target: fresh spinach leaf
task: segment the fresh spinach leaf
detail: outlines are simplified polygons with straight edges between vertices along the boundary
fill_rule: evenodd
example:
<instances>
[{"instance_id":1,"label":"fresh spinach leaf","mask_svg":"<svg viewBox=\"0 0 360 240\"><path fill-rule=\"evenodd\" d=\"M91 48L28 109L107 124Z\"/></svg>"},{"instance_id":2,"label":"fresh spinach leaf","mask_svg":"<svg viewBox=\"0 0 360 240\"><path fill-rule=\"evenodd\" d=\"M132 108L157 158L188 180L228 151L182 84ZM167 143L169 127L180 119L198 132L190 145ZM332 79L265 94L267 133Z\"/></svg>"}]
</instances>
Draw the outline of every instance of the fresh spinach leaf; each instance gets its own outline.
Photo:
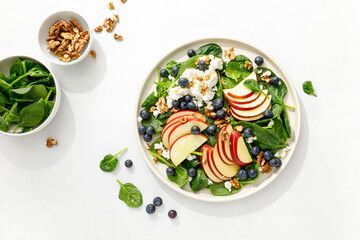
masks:
<instances>
[{"instance_id":1,"label":"fresh spinach leaf","mask_svg":"<svg viewBox=\"0 0 360 240\"><path fill-rule=\"evenodd\" d=\"M277 118L272 120L274 121L274 125L272 126L272 130L276 133L277 133L280 138L282 142L286 142L288 135L287 136L286 125L285 127L280 117Z\"/></svg>"},{"instance_id":2,"label":"fresh spinach leaf","mask_svg":"<svg viewBox=\"0 0 360 240\"><path fill-rule=\"evenodd\" d=\"M180 187L182 187L188 182L189 178L188 174L186 169L180 166L176 166L175 169L175 174L171 176L169 175L167 175L168 179L173 182L174 182Z\"/></svg>"},{"instance_id":3,"label":"fresh spinach leaf","mask_svg":"<svg viewBox=\"0 0 360 240\"><path fill-rule=\"evenodd\" d=\"M222 56L222 48L217 44L213 43L209 43L209 44L204 45L197 49L196 52L197 55L213 55L221 58Z\"/></svg>"},{"instance_id":4,"label":"fresh spinach leaf","mask_svg":"<svg viewBox=\"0 0 360 240\"><path fill-rule=\"evenodd\" d=\"M36 66L36 63L28 60L24 60L21 62L20 71L20 75L27 73L29 70Z\"/></svg>"},{"instance_id":5,"label":"fresh spinach leaf","mask_svg":"<svg viewBox=\"0 0 360 240\"><path fill-rule=\"evenodd\" d=\"M41 100L39 101L31 104L23 108L19 113L19 126L22 127L33 127L40 123L44 116L44 103L41 98Z\"/></svg>"},{"instance_id":6,"label":"fresh spinach leaf","mask_svg":"<svg viewBox=\"0 0 360 240\"><path fill-rule=\"evenodd\" d=\"M9 123L17 123L19 121L18 104L16 101L12 106L9 112L8 113L5 118L5 121Z\"/></svg>"},{"instance_id":7,"label":"fresh spinach leaf","mask_svg":"<svg viewBox=\"0 0 360 240\"><path fill-rule=\"evenodd\" d=\"M21 62L22 62L21 58L17 58L13 63L10 68L10 75L15 74L17 76L19 76L21 72Z\"/></svg>"},{"instance_id":8,"label":"fresh spinach leaf","mask_svg":"<svg viewBox=\"0 0 360 240\"><path fill-rule=\"evenodd\" d=\"M173 86L174 82L172 81L168 78L164 78L161 82L155 82L156 86L156 93L157 98L166 97L168 94L169 88Z\"/></svg>"},{"instance_id":9,"label":"fresh spinach leaf","mask_svg":"<svg viewBox=\"0 0 360 240\"><path fill-rule=\"evenodd\" d=\"M100 169L106 172L112 172L116 167L118 162L118 158L117 157L122 153L128 149L126 146L125 148L121 150L121 151L114 155L110 154L106 155L102 161L100 163Z\"/></svg>"},{"instance_id":10,"label":"fresh spinach leaf","mask_svg":"<svg viewBox=\"0 0 360 240\"><path fill-rule=\"evenodd\" d=\"M223 84L221 80L221 77L219 72L217 72L218 78L217 89L218 89L215 96L217 98L221 98L225 97L223 95Z\"/></svg>"},{"instance_id":11,"label":"fresh spinach leaf","mask_svg":"<svg viewBox=\"0 0 360 240\"><path fill-rule=\"evenodd\" d=\"M4 80L0 79L0 91L2 92L6 92L7 90L12 88L11 84L10 84Z\"/></svg>"},{"instance_id":12,"label":"fresh spinach leaf","mask_svg":"<svg viewBox=\"0 0 360 240\"><path fill-rule=\"evenodd\" d=\"M222 76L221 80L223 84L223 89L230 89L235 87L238 83L236 80L229 78L225 76Z\"/></svg>"},{"instance_id":13,"label":"fresh spinach leaf","mask_svg":"<svg viewBox=\"0 0 360 240\"><path fill-rule=\"evenodd\" d=\"M244 86L251 90L252 92L256 93L260 92L266 96L268 99L268 95L264 93L262 89L261 89L259 84L256 80L252 79L248 79L244 81Z\"/></svg>"},{"instance_id":14,"label":"fresh spinach leaf","mask_svg":"<svg viewBox=\"0 0 360 240\"><path fill-rule=\"evenodd\" d=\"M142 195L138 188L134 185L131 183L127 183L123 184L118 180L116 181L120 184L119 199L123 201L128 206L132 208L136 208L141 206L143 202Z\"/></svg>"},{"instance_id":15,"label":"fresh spinach leaf","mask_svg":"<svg viewBox=\"0 0 360 240\"><path fill-rule=\"evenodd\" d=\"M10 98L13 99L29 99L37 101L38 100L41 98L43 98L43 99L47 96L48 92L44 85L33 85L33 86L22 88L16 89L12 89L10 92Z\"/></svg>"},{"instance_id":16,"label":"fresh spinach leaf","mask_svg":"<svg viewBox=\"0 0 360 240\"><path fill-rule=\"evenodd\" d=\"M191 189L195 192L200 191L202 189L207 188L208 184L208 179L207 177L201 168L197 168L197 175L190 181L190 185Z\"/></svg>"},{"instance_id":17,"label":"fresh spinach leaf","mask_svg":"<svg viewBox=\"0 0 360 240\"><path fill-rule=\"evenodd\" d=\"M169 73L170 73L172 68L175 67L179 67L180 69L181 63L182 62L178 63L180 62L171 61L170 62L166 64L166 68Z\"/></svg>"},{"instance_id":18,"label":"fresh spinach leaf","mask_svg":"<svg viewBox=\"0 0 360 240\"><path fill-rule=\"evenodd\" d=\"M213 195L218 196L227 196L232 195L240 191L242 189L240 188L236 189L238 188L231 187L231 191L228 190L225 186L225 182L220 182L222 183L212 183L210 186L210 190Z\"/></svg>"},{"instance_id":19,"label":"fresh spinach leaf","mask_svg":"<svg viewBox=\"0 0 360 240\"><path fill-rule=\"evenodd\" d=\"M197 157L197 158L190 161L190 160L185 159L181 164L181 166L187 169L187 170L191 168L196 168L200 166L201 164L199 157Z\"/></svg>"},{"instance_id":20,"label":"fresh spinach leaf","mask_svg":"<svg viewBox=\"0 0 360 240\"><path fill-rule=\"evenodd\" d=\"M229 62L227 68L226 66L225 72L226 76L235 80L237 81L235 82L239 82L243 80L251 74L253 70L253 66L249 69L248 70L245 66L245 62L247 61L251 63L251 60L245 56L243 55L237 55L235 59Z\"/></svg>"},{"instance_id":21,"label":"fresh spinach leaf","mask_svg":"<svg viewBox=\"0 0 360 240\"><path fill-rule=\"evenodd\" d=\"M0 118L0 130L6 132L7 132L8 128L8 125L5 120L1 117Z\"/></svg>"},{"instance_id":22,"label":"fresh spinach leaf","mask_svg":"<svg viewBox=\"0 0 360 240\"><path fill-rule=\"evenodd\" d=\"M149 119L147 120L143 120L142 123L144 125L147 127L151 125L152 126L155 128L155 132L157 133L161 133L162 130L164 125L166 124L166 119L158 118L154 118L156 117L152 115L154 114L151 114Z\"/></svg>"},{"instance_id":23,"label":"fresh spinach leaf","mask_svg":"<svg viewBox=\"0 0 360 240\"><path fill-rule=\"evenodd\" d=\"M1 91L0 94L0 104L11 104L11 102Z\"/></svg>"},{"instance_id":24,"label":"fresh spinach leaf","mask_svg":"<svg viewBox=\"0 0 360 240\"><path fill-rule=\"evenodd\" d=\"M158 97L156 97L154 92L152 92L145 100L142 104L141 106L145 108L147 110L148 110L153 106L155 105L158 100Z\"/></svg>"},{"instance_id":25,"label":"fresh spinach leaf","mask_svg":"<svg viewBox=\"0 0 360 240\"><path fill-rule=\"evenodd\" d=\"M317 95L315 93L313 85L311 81L306 81L302 84L303 90L304 92L309 95L313 95L313 96L317 97Z\"/></svg>"},{"instance_id":26,"label":"fresh spinach leaf","mask_svg":"<svg viewBox=\"0 0 360 240\"><path fill-rule=\"evenodd\" d=\"M197 55L194 56L188 59L181 63L178 74L175 79L174 82L173 86L175 86L175 84L185 70L189 68L196 68L196 64L195 64L197 60L200 57Z\"/></svg>"},{"instance_id":27,"label":"fresh spinach leaf","mask_svg":"<svg viewBox=\"0 0 360 240\"><path fill-rule=\"evenodd\" d=\"M1 72L0 73L0 79L5 80L6 80L6 79L5 75Z\"/></svg>"}]
</instances>

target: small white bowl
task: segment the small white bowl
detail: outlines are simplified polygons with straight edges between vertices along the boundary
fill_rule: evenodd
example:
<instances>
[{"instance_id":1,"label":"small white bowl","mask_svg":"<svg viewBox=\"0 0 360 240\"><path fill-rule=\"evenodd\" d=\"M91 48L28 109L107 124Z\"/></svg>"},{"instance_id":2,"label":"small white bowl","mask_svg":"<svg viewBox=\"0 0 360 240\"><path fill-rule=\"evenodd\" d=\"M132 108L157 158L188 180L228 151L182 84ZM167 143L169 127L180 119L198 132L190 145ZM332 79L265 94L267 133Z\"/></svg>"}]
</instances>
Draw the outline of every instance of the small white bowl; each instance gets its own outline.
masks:
<instances>
[{"instance_id":1,"label":"small white bowl","mask_svg":"<svg viewBox=\"0 0 360 240\"><path fill-rule=\"evenodd\" d=\"M89 53L91 49L93 42L93 32L89 25L83 17L78 14L74 12L68 11L61 11L53 14L44 20L39 30L38 38L38 42L41 50L44 54L52 63L60 65L72 65L77 63L83 60ZM70 18L74 18L84 30L86 30L89 32L90 38L84 47L81 52L81 56L77 59L69 62L65 62L58 60L58 56L51 53L47 47L48 43L46 39L49 35L49 29L56 21L60 20L64 20L68 23Z\"/></svg>"},{"instance_id":2,"label":"small white bowl","mask_svg":"<svg viewBox=\"0 0 360 240\"><path fill-rule=\"evenodd\" d=\"M20 58L24 60L28 60L33 61L42 65L51 73L55 84L56 89L56 93L54 101L55 101L54 107L53 107L52 111L48 117L43 123L32 130L28 132L22 133L4 132L0 130L0 134L2 134L10 136L23 136L32 134L37 132L44 128L52 121L56 114L59 108L61 101L61 90L59 82L56 78L54 74L49 68L49 67L44 64L38 60L27 56L12 56L4 59L0 61L0 72L2 72L6 77L9 76L9 73L11 65L12 65L16 58Z\"/></svg>"}]
</instances>

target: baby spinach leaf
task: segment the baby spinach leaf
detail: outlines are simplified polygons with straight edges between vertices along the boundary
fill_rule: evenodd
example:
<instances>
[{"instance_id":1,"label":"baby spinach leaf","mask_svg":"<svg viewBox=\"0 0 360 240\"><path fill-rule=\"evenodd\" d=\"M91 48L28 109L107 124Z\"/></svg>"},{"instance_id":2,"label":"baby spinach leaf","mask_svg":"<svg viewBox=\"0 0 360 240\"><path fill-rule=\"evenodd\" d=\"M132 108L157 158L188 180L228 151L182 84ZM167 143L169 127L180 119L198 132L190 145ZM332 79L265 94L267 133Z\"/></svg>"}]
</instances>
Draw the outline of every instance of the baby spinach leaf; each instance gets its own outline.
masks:
<instances>
[{"instance_id":1,"label":"baby spinach leaf","mask_svg":"<svg viewBox=\"0 0 360 240\"><path fill-rule=\"evenodd\" d=\"M44 116L44 103L41 98L41 100L39 101L31 104L23 108L19 113L19 126L22 127L33 127L40 123Z\"/></svg>"},{"instance_id":2,"label":"baby spinach leaf","mask_svg":"<svg viewBox=\"0 0 360 240\"><path fill-rule=\"evenodd\" d=\"M168 94L169 88L174 85L173 84L174 82L167 78L165 78L160 82L155 82L156 86L156 93L157 98L164 97L166 97Z\"/></svg>"},{"instance_id":3,"label":"baby spinach leaf","mask_svg":"<svg viewBox=\"0 0 360 240\"><path fill-rule=\"evenodd\" d=\"M6 132L7 132L8 128L8 126L5 120L1 117L0 118L0 130Z\"/></svg>"},{"instance_id":4,"label":"baby spinach leaf","mask_svg":"<svg viewBox=\"0 0 360 240\"><path fill-rule=\"evenodd\" d=\"M181 166L187 169L187 170L191 168L195 168L200 166L201 164L199 157L197 157L197 158L190 161L190 160L185 159L181 164Z\"/></svg>"},{"instance_id":5,"label":"baby spinach leaf","mask_svg":"<svg viewBox=\"0 0 360 240\"><path fill-rule=\"evenodd\" d=\"M197 55L194 56L188 59L181 63L178 74L176 77L174 81L174 85L176 81L177 80L178 80L184 71L189 68L196 68L196 64L195 64L197 60L200 57Z\"/></svg>"},{"instance_id":6,"label":"baby spinach leaf","mask_svg":"<svg viewBox=\"0 0 360 240\"><path fill-rule=\"evenodd\" d=\"M213 43L209 43L209 44L204 45L197 49L196 52L197 55L213 55L221 58L222 56L222 48L217 44Z\"/></svg>"},{"instance_id":7,"label":"baby spinach leaf","mask_svg":"<svg viewBox=\"0 0 360 240\"><path fill-rule=\"evenodd\" d=\"M11 102L1 91L0 94L0 104L11 104Z\"/></svg>"},{"instance_id":8,"label":"baby spinach leaf","mask_svg":"<svg viewBox=\"0 0 360 240\"><path fill-rule=\"evenodd\" d=\"M16 101L12 106L10 110L6 116L5 119L6 122L11 123L15 123L19 121L18 104Z\"/></svg>"},{"instance_id":9,"label":"baby spinach leaf","mask_svg":"<svg viewBox=\"0 0 360 240\"><path fill-rule=\"evenodd\" d=\"M280 138L282 142L286 142L286 141L288 137L286 129L286 126L284 126L282 121L280 117L273 119L274 123L273 127L272 125L272 130L277 133Z\"/></svg>"},{"instance_id":10,"label":"baby spinach leaf","mask_svg":"<svg viewBox=\"0 0 360 240\"><path fill-rule=\"evenodd\" d=\"M259 176L259 167L256 162L253 162L251 163L244 168L247 172L248 171L251 169L255 169L257 172L257 173L256 177L250 178L250 177L244 180L240 179L238 179L239 182L241 186L244 186L250 183L255 182L254 180L258 178Z\"/></svg>"},{"instance_id":11,"label":"baby spinach leaf","mask_svg":"<svg viewBox=\"0 0 360 240\"><path fill-rule=\"evenodd\" d=\"M142 104L141 106L145 108L147 110L148 110L153 106L155 105L158 100L158 97L156 97L154 92L152 92L145 100Z\"/></svg>"},{"instance_id":12,"label":"baby spinach leaf","mask_svg":"<svg viewBox=\"0 0 360 240\"><path fill-rule=\"evenodd\" d=\"M241 73L240 64L236 62L229 62L227 68L226 67L225 72L226 76L233 79L237 82L238 82L240 77L241 77Z\"/></svg>"},{"instance_id":13,"label":"baby spinach leaf","mask_svg":"<svg viewBox=\"0 0 360 240\"><path fill-rule=\"evenodd\" d=\"M304 92L309 95L313 95L313 96L317 97L317 95L315 93L312 82L310 81L306 81L302 84L303 90Z\"/></svg>"},{"instance_id":14,"label":"baby spinach leaf","mask_svg":"<svg viewBox=\"0 0 360 240\"><path fill-rule=\"evenodd\" d=\"M256 80L252 79L248 79L244 81L244 86L246 87L255 93L260 92L266 96L268 99L268 95L264 93L260 87L259 83Z\"/></svg>"},{"instance_id":15,"label":"baby spinach leaf","mask_svg":"<svg viewBox=\"0 0 360 240\"><path fill-rule=\"evenodd\" d=\"M15 74L17 76L19 76L21 72L21 64L22 60L19 58L17 58L13 63L10 68L10 75Z\"/></svg>"},{"instance_id":16,"label":"baby spinach leaf","mask_svg":"<svg viewBox=\"0 0 360 240\"><path fill-rule=\"evenodd\" d=\"M235 87L238 83L236 80L229 78L225 76L222 76L221 80L223 84L223 89L230 89Z\"/></svg>"},{"instance_id":17,"label":"baby spinach leaf","mask_svg":"<svg viewBox=\"0 0 360 240\"><path fill-rule=\"evenodd\" d=\"M20 71L20 75L27 73L29 70L36 66L36 63L28 60L24 60L21 62Z\"/></svg>"},{"instance_id":18,"label":"baby spinach leaf","mask_svg":"<svg viewBox=\"0 0 360 240\"><path fill-rule=\"evenodd\" d=\"M10 84L4 80L0 79L0 91L2 92L6 92L7 90L12 88L11 84Z\"/></svg>"},{"instance_id":19,"label":"baby spinach leaf","mask_svg":"<svg viewBox=\"0 0 360 240\"><path fill-rule=\"evenodd\" d=\"M116 181L120 184L119 199L123 201L128 206L132 208L137 208L141 206L143 202L142 195L138 188L134 185L131 183L127 183L123 184L118 180Z\"/></svg>"},{"instance_id":20,"label":"baby spinach leaf","mask_svg":"<svg viewBox=\"0 0 360 240\"><path fill-rule=\"evenodd\" d=\"M0 79L5 80L6 80L6 79L5 75L1 72L0 73Z\"/></svg>"},{"instance_id":21,"label":"baby spinach leaf","mask_svg":"<svg viewBox=\"0 0 360 240\"><path fill-rule=\"evenodd\" d=\"M225 72L226 76L235 80L238 82L243 80L251 74L253 70L253 67L249 69L248 70L245 66L245 62L247 61L251 63L251 60L245 56L243 55L237 55L235 59L229 62L227 68L226 66Z\"/></svg>"},{"instance_id":22,"label":"baby spinach leaf","mask_svg":"<svg viewBox=\"0 0 360 240\"><path fill-rule=\"evenodd\" d=\"M191 189L195 192L200 191L202 189L207 188L208 184L208 179L207 177L201 168L197 168L197 175L190 181L190 185Z\"/></svg>"},{"instance_id":23,"label":"baby spinach leaf","mask_svg":"<svg viewBox=\"0 0 360 240\"><path fill-rule=\"evenodd\" d=\"M128 149L126 146L125 148L121 150L121 151L114 155L110 154L106 155L102 161L100 163L100 169L106 172L110 172L114 170L116 167L118 162L118 158L117 158L120 154Z\"/></svg>"},{"instance_id":24,"label":"baby spinach leaf","mask_svg":"<svg viewBox=\"0 0 360 240\"><path fill-rule=\"evenodd\" d=\"M155 132L157 133L161 133L162 130L164 125L166 124L166 119L160 118L155 118L155 117L152 113L150 116L150 119L146 120L143 120L142 123L144 125L147 127L151 125L152 126L155 128Z\"/></svg>"},{"instance_id":25,"label":"baby spinach leaf","mask_svg":"<svg viewBox=\"0 0 360 240\"><path fill-rule=\"evenodd\" d=\"M227 196L232 195L240 191L241 189L242 188L235 189L237 188L231 187L231 191L228 190L225 186L225 182L220 182L222 183L212 183L210 186L210 190L213 195L218 196Z\"/></svg>"},{"instance_id":26,"label":"baby spinach leaf","mask_svg":"<svg viewBox=\"0 0 360 240\"><path fill-rule=\"evenodd\" d=\"M189 178L188 174L186 169L180 166L176 166L178 167L175 167L175 174L172 176L167 175L168 179L173 182L174 182L180 187L182 187L188 182Z\"/></svg>"},{"instance_id":27,"label":"baby spinach leaf","mask_svg":"<svg viewBox=\"0 0 360 240\"><path fill-rule=\"evenodd\" d=\"M217 98L223 98L223 84L221 80L221 77L219 72L217 72L218 79L217 88L218 89L215 96Z\"/></svg>"},{"instance_id":28,"label":"baby spinach leaf","mask_svg":"<svg viewBox=\"0 0 360 240\"><path fill-rule=\"evenodd\" d=\"M180 69L181 63L182 62L178 63L180 62L171 61L170 62L166 64L166 68L169 73L170 73L172 68L175 67L179 67Z\"/></svg>"},{"instance_id":29,"label":"baby spinach leaf","mask_svg":"<svg viewBox=\"0 0 360 240\"><path fill-rule=\"evenodd\" d=\"M44 85L33 85L33 86L22 88L16 89L12 89L10 92L10 98L13 99L31 99L36 101L43 97L43 99L47 96L48 92Z\"/></svg>"}]
</instances>

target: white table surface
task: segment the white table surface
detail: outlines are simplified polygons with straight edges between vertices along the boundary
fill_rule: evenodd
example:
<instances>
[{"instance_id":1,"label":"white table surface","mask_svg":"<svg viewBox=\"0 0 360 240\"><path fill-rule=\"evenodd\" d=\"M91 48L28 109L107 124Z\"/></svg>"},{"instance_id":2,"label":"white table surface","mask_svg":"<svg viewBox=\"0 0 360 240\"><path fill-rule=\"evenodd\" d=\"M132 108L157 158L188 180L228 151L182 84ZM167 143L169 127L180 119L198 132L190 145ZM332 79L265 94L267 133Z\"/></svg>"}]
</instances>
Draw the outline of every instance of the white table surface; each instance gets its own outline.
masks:
<instances>
[{"instance_id":1,"label":"white table surface","mask_svg":"<svg viewBox=\"0 0 360 240\"><path fill-rule=\"evenodd\" d=\"M360 239L359 143L359 97L360 81L358 76L360 33L360 1L319 1L290 1L164 0L128 0L126 5L114 0L116 11L107 10L107 1L38 1L1 0L0 58L18 54L33 56L47 62L61 82L63 96L59 112L51 124L37 134L21 138L0 136L0 240L25 239L187 239L356 239ZM268 187L253 196L234 202L212 204L189 199L169 189L152 174L139 153L134 134L133 109L141 83L155 62L175 47L195 39L214 36L233 38L256 44L276 58L289 74L298 92L302 108L302 131L297 149L285 171ZM99 56L95 61L89 57L74 67L59 67L48 63L36 44L39 25L51 13L62 9L80 12L93 27L101 24L104 18L118 12L121 21L114 31L124 36L124 41L116 43L111 34L104 32L95 36L94 48ZM130 209L117 197L119 188L116 179L134 183L143 193L144 205L137 209ZM99 163L105 154L117 152L126 145L130 149L122 156L116 172L106 174L99 169ZM152 215L145 214L145 206L156 196L161 196L165 204ZM307 80L312 80L317 91L318 98L303 94L301 84ZM58 139L59 145L49 149L44 145L48 136ZM174 221L167 218L167 211L172 208L177 210L178 216ZM133 159L134 165L130 170L123 166L124 159Z\"/></svg>"}]
</instances>

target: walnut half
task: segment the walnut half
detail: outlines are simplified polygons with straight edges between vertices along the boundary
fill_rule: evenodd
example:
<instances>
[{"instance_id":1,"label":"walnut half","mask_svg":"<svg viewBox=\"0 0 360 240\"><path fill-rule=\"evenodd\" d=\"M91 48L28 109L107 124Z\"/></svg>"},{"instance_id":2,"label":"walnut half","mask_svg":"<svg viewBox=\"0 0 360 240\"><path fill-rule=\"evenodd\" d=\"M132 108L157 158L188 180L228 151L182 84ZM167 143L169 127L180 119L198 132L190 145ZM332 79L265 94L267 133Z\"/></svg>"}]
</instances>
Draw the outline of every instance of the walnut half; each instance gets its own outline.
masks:
<instances>
[{"instance_id":1,"label":"walnut half","mask_svg":"<svg viewBox=\"0 0 360 240\"><path fill-rule=\"evenodd\" d=\"M58 141L57 140L50 137L48 137L46 141L46 145L49 149L50 148L54 145L57 145L58 143Z\"/></svg>"}]
</instances>

